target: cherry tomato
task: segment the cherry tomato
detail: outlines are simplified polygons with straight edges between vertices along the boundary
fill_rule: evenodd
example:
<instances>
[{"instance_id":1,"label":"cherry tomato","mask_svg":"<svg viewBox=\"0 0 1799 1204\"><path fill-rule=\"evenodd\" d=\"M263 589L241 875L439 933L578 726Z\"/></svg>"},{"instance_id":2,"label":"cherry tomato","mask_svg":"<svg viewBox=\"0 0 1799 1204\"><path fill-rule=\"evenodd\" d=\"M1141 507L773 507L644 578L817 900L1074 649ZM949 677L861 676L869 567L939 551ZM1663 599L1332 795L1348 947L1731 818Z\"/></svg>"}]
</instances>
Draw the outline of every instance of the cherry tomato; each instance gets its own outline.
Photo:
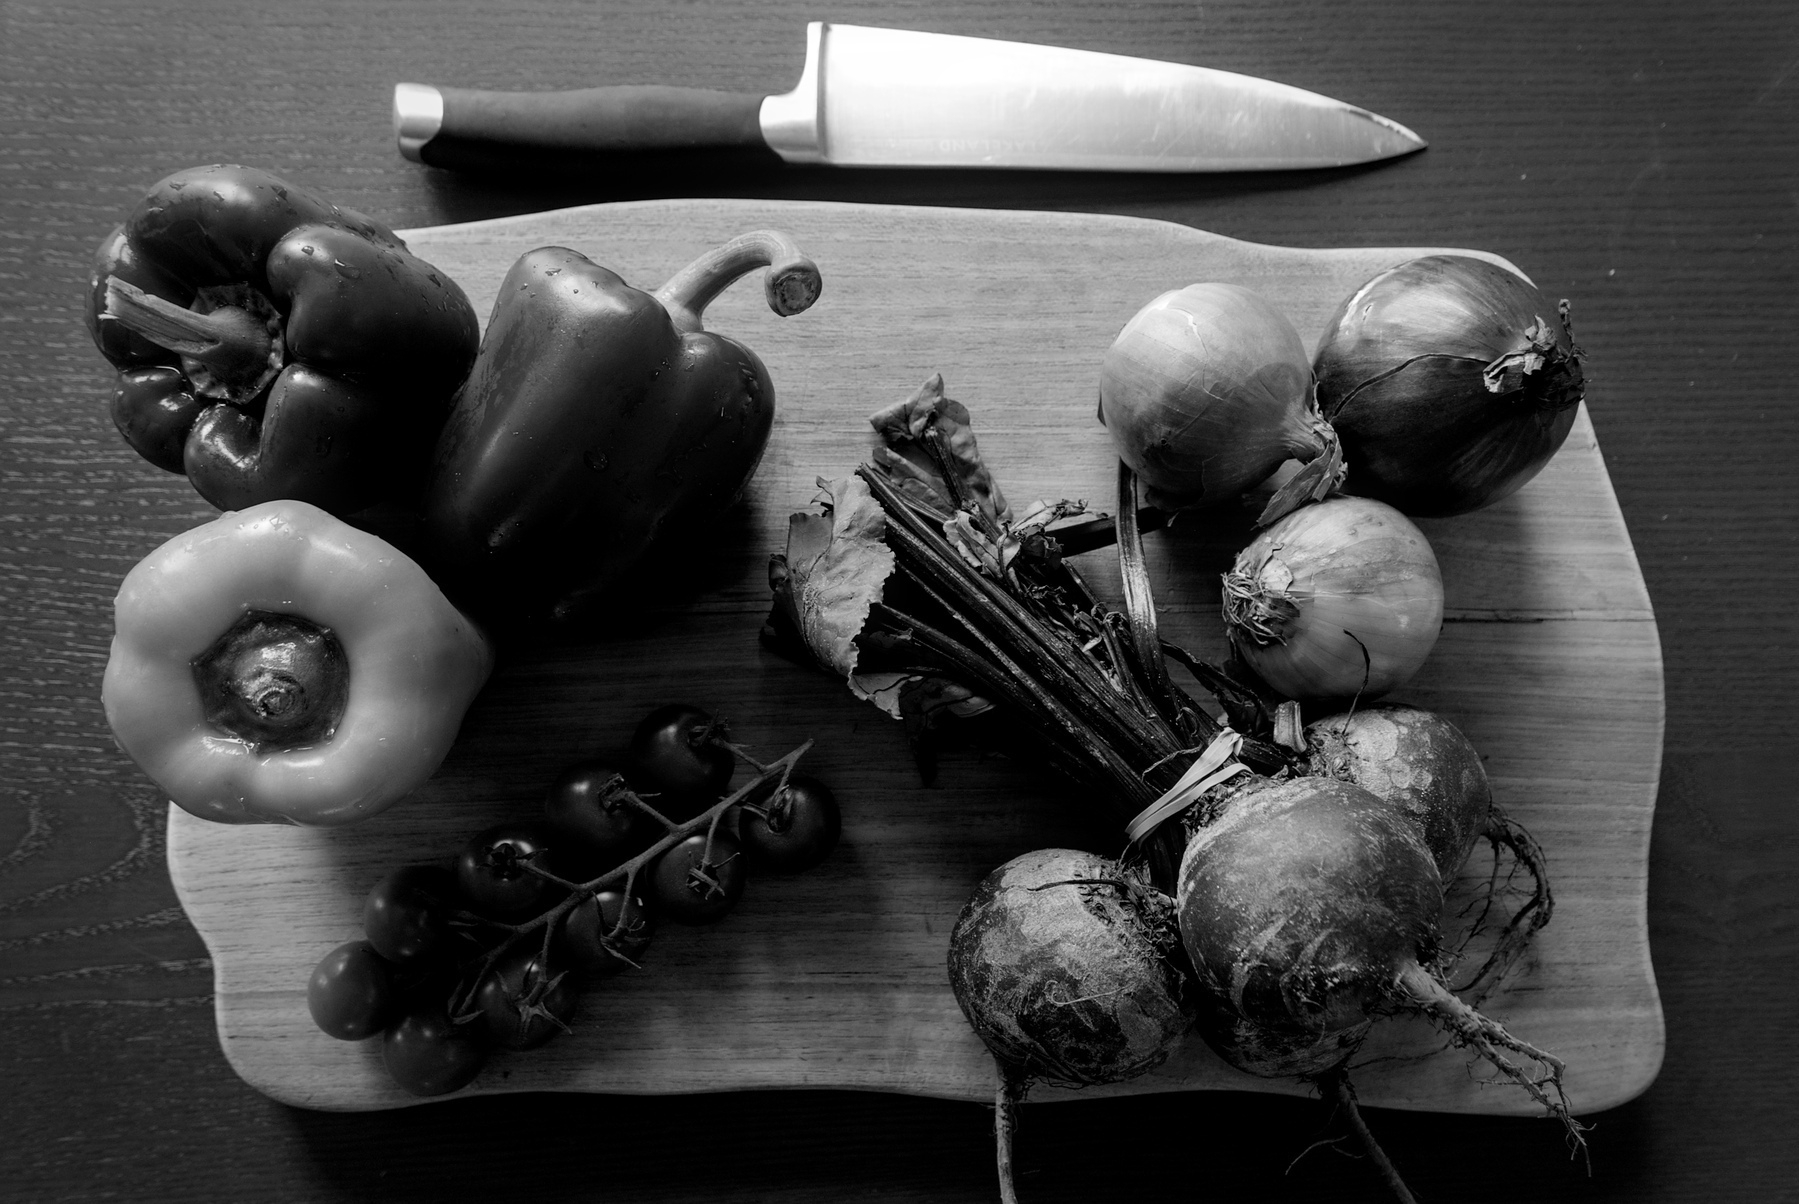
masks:
<instances>
[{"instance_id":1,"label":"cherry tomato","mask_svg":"<svg viewBox=\"0 0 1799 1204\"><path fill-rule=\"evenodd\" d=\"M614 867L635 851L652 822L643 812L619 796L627 788L619 771L600 761L583 761L567 767L550 788L546 801L546 823L558 866L565 868L569 877L585 880Z\"/></svg>"},{"instance_id":2,"label":"cherry tomato","mask_svg":"<svg viewBox=\"0 0 1799 1204\"><path fill-rule=\"evenodd\" d=\"M841 830L840 813L832 792L819 779L797 775L790 777L786 786L756 808L744 806L738 826L744 850L753 866L784 874L804 871L818 865L837 844Z\"/></svg>"},{"instance_id":3,"label":"cherry tomato","mask_svg":"<svg viewBox=\"0 0 1799 1204\"><path fill-rule=\"evenodd\" d=\"M665 852L649 866L646 893L657 914L679 923L691 925L711 924L721 919L744 893L745 869L738 842L722 832L712 837L708 854L708 835L703 831L691 835Z\"/></svg>"},{"instance_id":4,"label":"cherry tomato","mask_svg":"<svg viewBox=\"0 0 1799 1204\"><path fill-rule=\"evenodd\" d=\"M631 739L628 756L628 776L633 784L660 813L677 822L690 819L723 796L734 772L736 755L722 743L725 729L706 712L688 704L673 704L656 709L642 720Z\"/></svg>"},{"instance_id":5,"label":"cherry tomato","mask_svg":"<svg viewBox=\"0 0 1799 1204\"><path fill-rule=\"evenodd\" d=\"M488 1050L475 1024L454 1025L448 1017L442 1001L418 1007L386 1030L383 1040L383 1061L390 1076L405 1090L416 1096L435 1096L455 1091L473 1081L485 1062Z\"/></svg>"},{"instance_id":6,"label":"cherry tomato","mask_svg":"<svg viewBox=\"0 0 1799 1204\"><path fill-rule=\"evenodd\" d=\"M640 963L649 946L654 926L642 899L633 897L627 905L622 889L601 890L575 906L565 918L559 935L561 952L587 973L597 977L617 973ZM614 937L621 915L625 917L624 930Z\"/></svg>"},{"instance_id":7,"label":"cherry tomato","mask_svg":"<svg viewBox=\"0 0 1799 1204\"><path fill-rule=\"evenodd\" d=\"M457 858L455 876L459 891L472 909L495 920L507 921L528 918L547 908L554 892L553 884L525 867L525 863L535 859L542 866L547 859L548 844L541 826L528 823L507 823L490 828L467 841Z\"/></svg>"},{"instance_id":8,"label":"cherry tomato","mask_svg":"<svg viewBox=\"0 0 1799 1204\"><path fill-rule=\"evenodd\" d=\"M474 1002L482 1013L486 1031L496 1043L508 1049L523 1050L539 1046L559 1032L573 1014L579 1000L579 986L571 975L546 972L540 945L532 938L510 950L484 974L475 991Z\"/></svg>"},{"instance_id":9,"label":"cherry tomato","mask_svg":"<svg viewBox=\"0 0 1799 1204\"><path fill-rule=\"evenodd\" d=\"M363 940L344 943L326 954L316 966L308 982L307 997L309 1012L319 1028L330 1036L344 1040L361 1040L379 1033L395 1019L402 1003L393 965L376 952L370 942Z\"/></svg>"},{"instance_id":10,"label":"cherry tomato","mask_svg":"<svg viewBox=\"0 0 1799 1204\"><path fill-rule=\"evenodd\" d=\"M378 954L400 967L410 969L452 957L459 941L450 921L457 908L455 877L447 870L437 865L412 865L391 871L372 887L364 905L363 922L365 935Z\"/></svg>"}]
</instances>

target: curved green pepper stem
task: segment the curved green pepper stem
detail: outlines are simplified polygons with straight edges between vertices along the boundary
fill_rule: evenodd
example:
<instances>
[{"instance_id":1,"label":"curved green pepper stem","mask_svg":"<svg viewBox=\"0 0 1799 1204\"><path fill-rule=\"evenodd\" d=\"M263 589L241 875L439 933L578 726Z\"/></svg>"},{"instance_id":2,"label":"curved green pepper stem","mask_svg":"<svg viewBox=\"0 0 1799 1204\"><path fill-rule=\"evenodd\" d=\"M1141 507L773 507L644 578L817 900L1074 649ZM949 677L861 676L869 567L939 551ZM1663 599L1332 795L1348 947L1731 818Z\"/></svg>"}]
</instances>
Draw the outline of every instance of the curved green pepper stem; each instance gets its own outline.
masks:
<instances>
[{"instance_id":1,"label":"curved green pepper stem","mask_svg":"<svg viewBox=\"0 0 1799 1204\"><path fill-rule=\"evenodd\" d=\"M653 294L669 313L676 327L684 333L701 332L703 310L726 288L748 272L767 266L763 287L770 309L779 316L791 316L810 308L822 290L822 279L815 263L801 252L793 239L783 232L765 229L746 232L709 251L679 271Z\"/></svg>"}]
</instances>

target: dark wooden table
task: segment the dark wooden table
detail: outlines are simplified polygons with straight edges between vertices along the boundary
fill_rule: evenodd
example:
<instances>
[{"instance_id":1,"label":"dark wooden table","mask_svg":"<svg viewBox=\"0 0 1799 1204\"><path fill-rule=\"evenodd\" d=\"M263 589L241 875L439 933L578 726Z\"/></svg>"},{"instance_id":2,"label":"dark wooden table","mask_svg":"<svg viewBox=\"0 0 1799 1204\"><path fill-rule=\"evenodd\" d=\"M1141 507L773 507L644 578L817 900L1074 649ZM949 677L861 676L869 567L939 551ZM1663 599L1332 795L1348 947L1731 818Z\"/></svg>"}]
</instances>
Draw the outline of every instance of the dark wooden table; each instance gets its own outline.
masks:
<instances>
[{"instance_id":1,"label":"dark wooden table","mask_svg":"<svg viewBox=\"0 0 1799 1204\"><path fill-rule=\"evenodd\" d=\"M988 1116L976 1105L824 1091L673 1097L502 1096L357 1116L301 1112L260 1097L232 1074L215 1044L208 954L177 905L163 863L164 800L113 747L97 700L116 582L139 556L212 513L183 483L136 460L106 419L110 375L80 326L79 303L91 250L146 186L176 168L225 160L258 165L404 227L601 201L699 195L1077 210L1167 219L1253 241L1300 246L1442 244L1496 250L1572 302L1591 382L1587 400L1657 613L1666 662L1667 731L1651 869L1648 919L1669 1036L1663 1073L1640 1099L1597 1116L1590 1177L1547 1122L1377 1112L1375 1122L1422 1200L1798 1200L1799 1026L1799 821L1786 764L1799 718L1799 519L1791 341L1799 327L1799 7L1773 0L1721 7L1629 0L1560 5L1119 2L1048 7L1015 0L732 6L721 3L228 3L96 0L44 6L9 1L0 12L0 917L0 1199L285 1199L980 1200L993 1198ZM406 164L394 151L387 115L391 84L406 79L505 88L658 81L765 93L789 88L803 59L803 22L819 17L1069 45L1211 65L1308 87L1404 121L1431 141L1423 155L1364 170L1206 177L681 168L576 178L454 176ZM1019 1155L1026 1199L1175 1199L1253 1191L1263 1198L1385 1198L1367 1167L1319 1151L1287 1170L1324 1127L1322 1104L1256 1094L1082 1101L1028 1110Z\"/></svg>"}]
</instances>

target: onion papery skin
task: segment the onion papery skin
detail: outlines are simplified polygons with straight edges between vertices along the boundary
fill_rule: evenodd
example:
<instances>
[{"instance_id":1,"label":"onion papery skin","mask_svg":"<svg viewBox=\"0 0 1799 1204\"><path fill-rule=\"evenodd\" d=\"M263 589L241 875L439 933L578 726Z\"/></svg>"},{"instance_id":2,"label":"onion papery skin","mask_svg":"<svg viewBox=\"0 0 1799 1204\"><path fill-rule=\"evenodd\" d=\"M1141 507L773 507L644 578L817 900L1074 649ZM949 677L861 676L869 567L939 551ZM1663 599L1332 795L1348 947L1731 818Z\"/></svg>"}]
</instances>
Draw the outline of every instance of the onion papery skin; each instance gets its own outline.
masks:
<instances>
[{"instance_id":1,"label":"onion papery skin","mask_svg":"<svg viewBox=\"0 0 1799 1204\"><path fill-rule=\"evenodd\" d=\"M1148 487L1150 502L1170 507L1207 506L1238 498L1291 458L1308 463L1326 449L1313 401L1311 360L1293 324L1268 301L1249 289L1222 283L1199 283L1159 295L1129 320L1103 358L1099 385L1100 415L1122 459Z\"/></svg>"},{"instance_id":2,"label":"onion papery skin","mask_svg":"<svg viewBox=\"0 0 1799 1204\"><path fill-rule=\"evenodd\" d=\"M1313 363L1319 411L1338 432L1349 467L1348 490L1385 501L1412 515L1445 516L1473 511L1511 494L1535 476L1564 443L1584 394L1584 377L1563 304L1559 307L1523 278L1496 264L1466 256L1438 255L1416 258L1377 275L1348 298L1328 322Z\"/></svg>"},{"instance_id":3,"label":"onion papery skin","mask_svg":"<svg viewBox=\"0 0 1799 1204\"><path fill-rule=\"evenodd\" d=\"M1224 617L1227 636L1240 658L1277 692L1297 700L1375 698L1407 683L1425 662L1440 632L1443 612L1442 576L1433 551L1419 528L1391 505L1367 498L1337 497L1302 507L1258 535L1239 556L1224 580Z\"/></svg>"}]
</instances>

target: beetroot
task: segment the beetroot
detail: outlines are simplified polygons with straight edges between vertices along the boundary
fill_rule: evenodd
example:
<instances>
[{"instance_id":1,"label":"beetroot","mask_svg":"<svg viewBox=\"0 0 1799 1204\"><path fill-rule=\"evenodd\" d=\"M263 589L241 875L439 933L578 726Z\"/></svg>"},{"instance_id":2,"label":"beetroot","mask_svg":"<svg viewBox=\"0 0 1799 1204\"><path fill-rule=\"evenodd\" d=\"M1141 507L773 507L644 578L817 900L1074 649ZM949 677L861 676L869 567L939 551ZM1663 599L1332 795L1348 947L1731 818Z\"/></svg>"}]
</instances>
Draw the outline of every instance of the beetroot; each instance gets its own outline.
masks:
<instances>
[{"instance_id":1,"label":"beetroot","mask_svg":"<svg viewBox=\"0 0 1799 1204\"><path fill-rule=\"evenodd\" d=\"M1492 803L1491 790L1478 753L1456 727L1429 711L1402 705L1383 705L1316 721L1305 728L1308 758L1313 773L1359 784L1419 823L1440 873L1446 878L1458 872L1487 825Z\"/></svg>"},{"instance_id":2,"label":"beetroot","mask_svg":"<svg viewBox=\"0 0 1799 1204\"><path fill-rule=\"evenodd\" d=\"M1143 1073L1163 1063L1192 1021L1180 971L1168 955L1179 950L1170 901L1129 875L1116 861L1084 852L1051 848L1025 854L996 869L982 881L959 915L950 937L949 980L959 1005L994 1057L999 1071L996 1127L1002 1200L1013 1201L1009 1149L1016 1108L1033 1080L1068 1086L1117 1082Z\"/></svg>"},{"instance_id":3,"label":"beetroot","mask_svg":"<svg viewBox=\"0 0 1799 1204\"><path fill-rule=\"evenodd\" d=\"M1401 971L1434 954L1443 890L1440 875L1417 826L1362 788L1328 779L1302 778L1237 797L1216 822L1195 832L1181 865L1179 925L1202 995L1200 1030L1217 1052L1237 1068L1268 1077L1314 1077L1346 1060L1367 1033L1373 1011L1389 1000Z\"/></svg>"},{"instance_id":4,"label":"beetroot","mask_svg":"<svg viewBox=\"0 0 1799 1204\"><path fill-rule=\"evenodd\" d=\"M1213 822L1195 831L1182 862L1178 900L1180 928L1201 996L1198 1030L1225 1061L1252 1074L1324 1081L1339 1076L1378 1014L1408 1009L1425 1014L1457 1044L1474 1050L1578 1134L1561 1089L1563 1066L1559 1059L1520 1040L1451 993L1430 969L1437 954L1445 888L1421 825L1359 785L1308 776L1237 794Z\"/></svg>"},{"instance_id":5,"label":"beetroot","mask_svg":"<svg viewBox=\"0 0 1799 1204\"><path fill-rule=\"evenodd\" d=\"M1506 849L1534 881L1530 897L1511 914L1479 970L1457 990L1490 989L1525 950L1533 934L1549 921L1554 906L1543 853L1529 832L1496 807L1479 752L1453 724L1434 713L1411 706L1387 704L1322 718L1305 728L1308 767L1312 773L1360 785L1418 824L1447 888L1461 869L1482 837L1493 846L1495 872L1488 884L1489 906L1501 884L1499 852ZM1483 926L1489 908L1483 907L1470 929L1470 936Z\"/></svg>"}]
</instances>

